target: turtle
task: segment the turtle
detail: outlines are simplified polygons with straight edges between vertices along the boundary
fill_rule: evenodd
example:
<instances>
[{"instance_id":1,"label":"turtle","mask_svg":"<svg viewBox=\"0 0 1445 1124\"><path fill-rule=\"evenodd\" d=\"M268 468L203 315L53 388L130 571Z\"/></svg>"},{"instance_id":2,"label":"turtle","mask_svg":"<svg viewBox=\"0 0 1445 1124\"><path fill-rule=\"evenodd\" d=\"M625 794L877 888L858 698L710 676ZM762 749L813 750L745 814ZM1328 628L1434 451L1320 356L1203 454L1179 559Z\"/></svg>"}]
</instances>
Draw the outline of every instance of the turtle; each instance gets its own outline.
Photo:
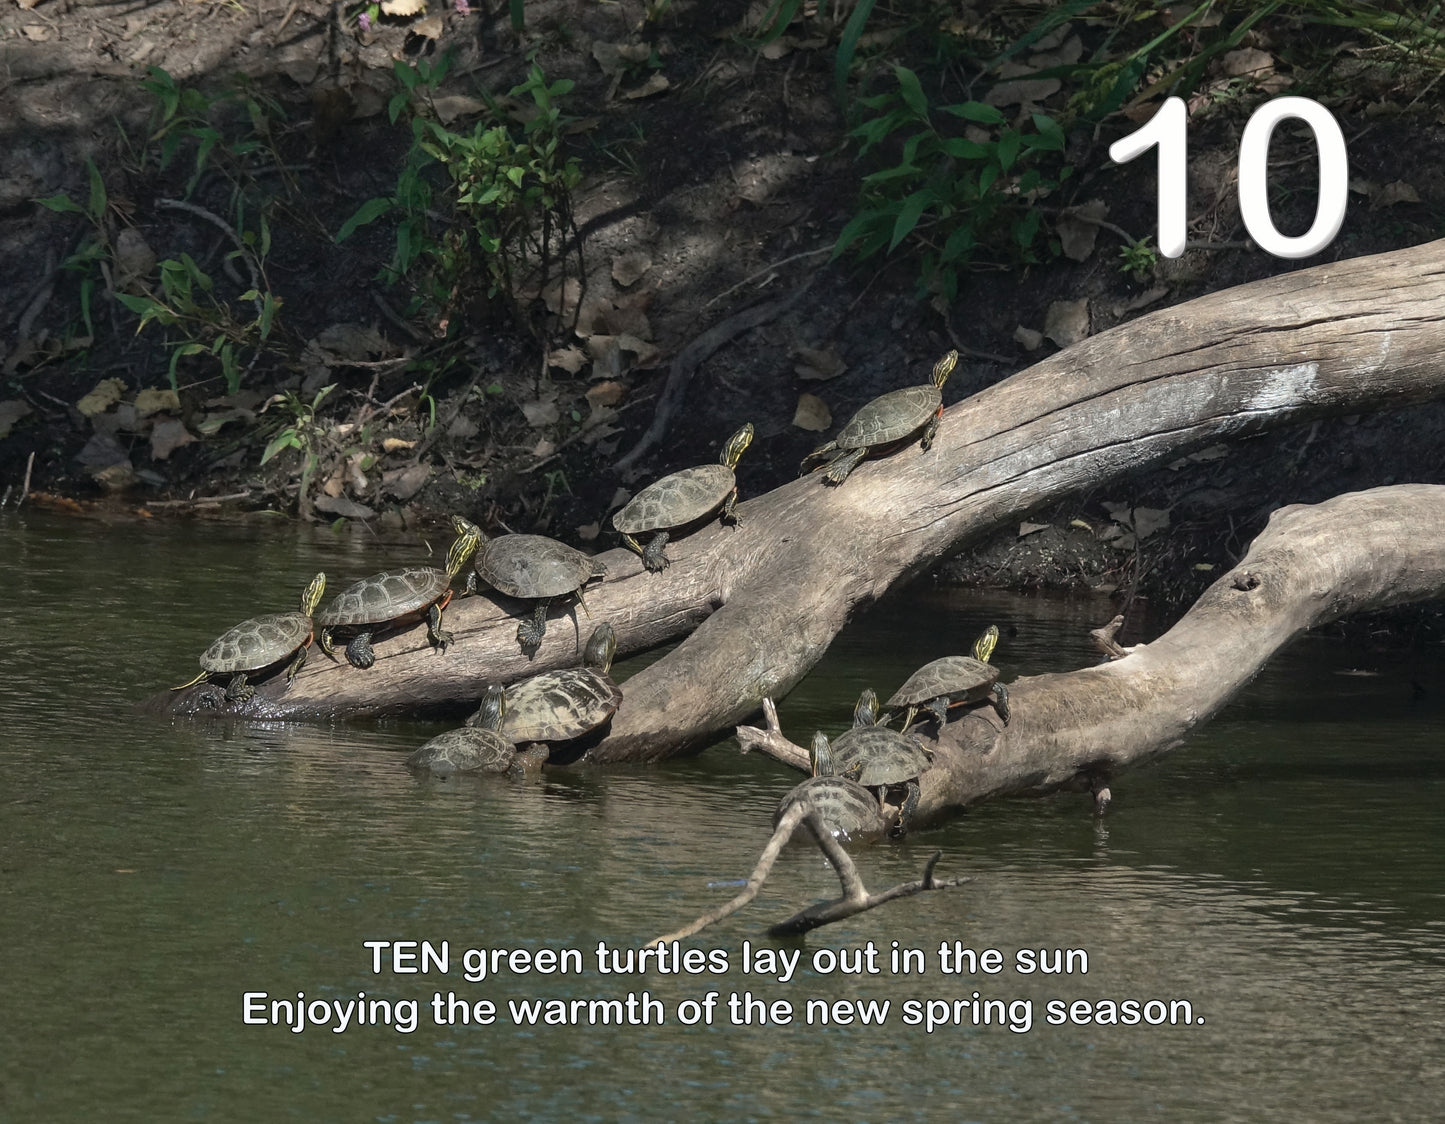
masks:
<instances>
[{"instance_id":1,"label":"turtle","mask_svg":"<svg viewBox=\"0 0 1445 1124\"><path fill-rule=\"evenodd\" d=\"M842 776L876 792L881 804L895 787L905 788L894 833L900 835L905 832L920 796L917 779L930 763L929 754L916 739L879 725L853 727L841 735L830 746L825 734L815 733L811 756L818 776Z\"/></svg>"},{"instance_id":2,"label":"turtle","mask_svg":"<svg viewBox=\"0 0 1445 1124\"><path fill-rule=\"evenodd\" d=\"M446 731L429 740L407 758L405 763L408 768L444 776L470 772L504 773L511 769L517 756L514 744L499 732L507 712L507 699L504 689L498 685L489 685L484 692L480 710L462 727Z\"/></svg>"},{"instance_id":3,"label":"turtle","mask_svg":"<svg viewBox=\"0 0 1445 1124\"><path fill-rule=\"evenodd\" d=\"M872 451L887 452L921 435L921 447L925 452L930 448L943 413L942 387L957 363L959 353L952 349L935 364L929 384L900 388L876 398L863 406L834 438L805 457L800 467L800 474L823 467L825 482L835 485L841 484L858 464ZM815 459L826 459L826 465L807 466Z\"/></svg>"},{"instance_id":4,"label":"turtle","mask_svg":"<svg viewBox=\"0 0 1445 1124\"><path fill-rule=\"evenodd\" d=\"M933 715L941 729L946 722L948 707L976 703L988 698L1004 724L1008 724L1010 715L1007 688L998 682L999 670L988 662L999 637L998 627L991 625L976 639L972 656L949 656L932 661L913 673L885 705L891 709L905 708L903 731L909 730L918 709L926 709Z\"/></svg>"},{"instance_id":5,"label":"turtle","mask_svg":"<svg viewBox=\"0 0 1445 1124\"><path fill-rule=\"evenodd\" d=\"M611 625L605 622L596 627L585 649L583 666L548 672L512 685L508 693L508 709L500 733L518 745L537 743L571 743L605 726L622 701L622 692L609 674L616 647L616 635Z\"/></svg>"},{"instance_id":6,"label":"turtle","mask_svg":"<svg viewBox=\"0 0 1445 1124\"><path fill-rule=\"evenodd\" d=\"M256 690L246 682L249 676L291 658L286 674L288 686L304 665L314 633L313 615L324 591L327 576L322 572L317 574L303 591L299 611L265 615L249 619L235 626L212 643L200 657L201 673L194 679L173 689L180 690L196 685L212 674L231 676L225 694L226 703L244 702L252 697Z\"/></svg>"},{"instance_id":7,"label":"turtle","mask_svg":"<svg viewBox=\"0 0 1445 1124\"><path fill-rule=\"evenodd\" d=\"M427 621L429 641L443 653L454 638L442 628L442 613L454 595L453 584L468 565L482 540L480 529L466 519L455 515L451 522L457 536L449 549L445 570L434 567L411 567L383 572L361 580L336 595L316 619L321 629L319 640L322 649L335 658L332 633L339 630L352 634L344 652L349 663L362 670L374 666L375 657L370 640L381 629L423 618ZM476 579L469 577L466 589L470 593Z\"/></svg>"},{"instance_id":8,"label":"turtle","mask_svg":"<svg viewBox=\"0 0 1445 1124\"><path fill-rule=\"evenodd\" d=\"M517 638L524 651L536 652L545 633L548 608L553 599L575 593L583 610L587 612L582 590L586 583L605 574L605 565L588 555L554 539L533 534L506 534L484 541L475 556L476 577L506 596L536 601L533 616L522 620L517 629Z\"/></svg>"},{"instance_id":9,"label":"turtle","mask_svg":"<svg viewBox=\"0 0 1445 1124\"><path fill-rule=\"evenodd\" d=\"M611 517L613 525L629 548L641 556L645 569L658 574L669 565L665 547L672 531L699 523L721 509L721 518L739 524L741 520L734 510L737 497L736 464L754 437L754 426L747 422L725 443L719 462L685 469L661 478L643 489ZM644 548L635 536L649 533L653 535Z\"/></svg>"},{"instance_id":10,"label":"turtle","mask_svg":"<svg viewBox=\"0 0 1445 1124\"><path fill-rule=\"evenodd\" d=\"M815 776L805 780L788 792L779 803L773 819L774 827L792 805L806 799L818 813L829 833L848 841L858 841L879 837L887 833L888 823L875 796L865 788L853 781L840 776Z\"/></svg>"},{"instance_id":11,"label":"turtle","mask_svg":"<svg viewBox=\"0 0 1445 1124\"><path fill-rule=\"evenodd\" d=\"M878 707L879 703L877 695L872 688L865 688L861 693L855 706L853 724L854 728L879 724Z\"/></svg>"}]
</instances>

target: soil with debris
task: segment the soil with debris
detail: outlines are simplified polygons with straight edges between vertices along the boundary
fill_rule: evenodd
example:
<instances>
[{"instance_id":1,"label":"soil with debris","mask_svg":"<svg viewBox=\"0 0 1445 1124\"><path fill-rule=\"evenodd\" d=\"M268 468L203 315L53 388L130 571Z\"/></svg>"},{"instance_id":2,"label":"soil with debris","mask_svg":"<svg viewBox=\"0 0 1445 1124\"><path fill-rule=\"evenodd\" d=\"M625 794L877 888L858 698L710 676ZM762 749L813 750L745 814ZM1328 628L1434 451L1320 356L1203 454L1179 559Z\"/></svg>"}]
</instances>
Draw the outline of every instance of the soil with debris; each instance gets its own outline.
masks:
<instances>
[{"instance_id":1,"label":"soil with debris","mask_svg":"<svg viewBox=\"0 0 1445 1124\"><path fill-rule=\"evenodd\" d=\"M1317 260L1290 263L1248 248L1239 217L1232 170L1246 111L1213 113L1190 134L1191 238L1210 245L1136 275L1119 270L1120 230L1140 237L1154 229L1153 158L1114 169L1104 156L1108 139L1082 131L1067 140L1078 174L1058 203L1093 206L1094 222L1059 224L1065 255L1023 271L970 273L952 304L917 300L913 267L830 260L832 243L857 206L859 170L833 90L835 31L803 23L762 53L740 41L748 4L706 4L648 24L643 3L530 2L520 44L505 14L466 4L359 23L362 10L296 0L227 5L82 6L71 0L20 0L0 17L0 290L0 489L13 504L27 475L32 501L126 512L236 518L280 508L310 519L352 518L398 533L455 509L507 530L544 532L581 545L612 546L606 515L649 478L715 457L726 436L751 419L758 437L737 470L744 498L792 478L802 457L868 399L924 373L952 345L965 354L944 395L951 404L1026 367L1052 349L1164 305L1302 266L1413 245L1439 235L1445 196L1438 103L1400 105L1367 85L1331 105L1349 141L1353 200L1343 231ZM1166 604L1184 603L1237 558L1273 508L1391 482L1445 480L1445 405L1431 404L1390 413L1323 421L1197 450L1027 516L939 568L940 580L1029 588L1141 588ZM403 291L376 280L395 248L395 222L367 224L341 244L332 237L367 200L392 195L411 137L405 114L393 125L397 60L429 66L450 50L450 73L428 96L438 117L458 132L527 77L531 54L550 80L571 79L569 140L585 175L573 201L586 281L539 292L534 306L574 316L524 320L478 294L454 294L450 310L469 332L443 368L419 373L413 361L448 332L441 319L407 311ZM239 320L253 316L255 241L247 257L235 176L195 167L193 144L161 168L163 84L239 94L216 114L250 118L254 150L234 146L248 192L263 191L272 207L265 280L281 297L274 348L253 361L243 352L229 388L211 355L182 354L169 383L175 336L137 323L117 299L168 261L188 254ZM1309 138L1279 136L1273 154L1284 166L1277 225L1297 234L1313 219L1315 162ZM669 364L709 329L720 329L717 347L701 359L661 439L619 471L656 414ZM83 213L59 213L36 202L63 192L84 211L99 177L111 255L103 268L70 260L95 229ZM752 308L757 325L736 331L731 318ZM1037 95L1046 111L1068 94Z\"/></svg>"}]
</instances>

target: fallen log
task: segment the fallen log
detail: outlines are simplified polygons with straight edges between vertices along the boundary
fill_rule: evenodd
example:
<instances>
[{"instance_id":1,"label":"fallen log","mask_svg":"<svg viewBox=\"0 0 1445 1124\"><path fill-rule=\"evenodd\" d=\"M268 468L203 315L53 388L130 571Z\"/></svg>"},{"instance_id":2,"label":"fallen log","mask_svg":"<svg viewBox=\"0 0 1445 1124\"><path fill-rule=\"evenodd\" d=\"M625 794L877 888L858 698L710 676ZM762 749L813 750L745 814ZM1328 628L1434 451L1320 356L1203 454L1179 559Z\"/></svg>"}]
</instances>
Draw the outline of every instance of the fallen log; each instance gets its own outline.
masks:
<instances>
[{"instance_id":1,"label":"fallen log","mask_svg":"<svg viewBox=\"0 0 1445 1124\"><path fill-rule=\"evenodd\" d=\"M1353 613L1445 596L1445 485L1399 485L1343 495L1316 505L1294 505L1277 510L1236 567L1216 581L1168 632L1108 663L1071 672L1027 677L1009 684L1011 720L1005 727L991 706L980 705L938 731L930 720L913 728L934 759L922 777L915 823L997 796L1045 793L1063 788L1106 789L1113 774L1176 748L1188 732L1214 715L1283 645L1308 630ZM806 771L808 750L783 736L769 707L769 728L740 727L736 734L745 751L758 750Z\"/></svg>"},{"instance_id":2,"label":"fallen log","mask_svg":"<svg viewBox=\"0 0 1445 1124\"><path fill-rule=\"evenodd\" d=\"M818 476L803 478L739 505L740 526L712 525L669 545L673 565L662 575L646 573L630 551L606 552L607 580L587 597L593 615L613 623L621 656L686 636L681 645L628 681L610 735L587 754L593 761L656 761L698 746L791 688L813 667L854 611L1006 519L1123 472L1211 441L1330 414L1355 413L1437 397L1445 391L1445 242L1325 265L1221 292L1153 313L1075 345L948 409L930 452L913 445L885 459L864 462L840 488L826 487ZM219 712L266 718L309 719L460 713L489 681L507 681L578 661L589 631L587 621L554 621L534 659L524 657L515 640L515 605L485 595L455 603L446 616L457 642L443 655L429 649L419 628L377 644L377 665L368 672L314 658L289 689L275 677L244 705L218 703L214 686L156 696L142 706L153 713Z\"/></svg>"}]
</instances>

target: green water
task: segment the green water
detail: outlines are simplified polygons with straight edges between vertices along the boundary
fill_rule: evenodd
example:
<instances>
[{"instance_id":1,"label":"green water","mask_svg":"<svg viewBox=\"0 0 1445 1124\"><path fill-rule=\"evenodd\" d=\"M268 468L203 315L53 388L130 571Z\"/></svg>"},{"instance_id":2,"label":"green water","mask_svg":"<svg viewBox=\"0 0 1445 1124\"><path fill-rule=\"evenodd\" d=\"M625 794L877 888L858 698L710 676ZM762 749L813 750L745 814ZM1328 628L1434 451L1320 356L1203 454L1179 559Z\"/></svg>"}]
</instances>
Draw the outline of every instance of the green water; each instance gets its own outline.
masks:
<instances>
[{"instance_id":1,"label":"green water","mask_svg":"<svg viewBox=\"0 0 1445 1124\"><path fill-rule=\"evenodd\" d=\"M724 901L752 866L776 801L798 778L725 742L696 759L656 768L555 771L536 782L414 779L399 760L441 726L398 722L337 727L139 719L131 702L192 675L196 652L239 617L286 607L317 568L347 578L414 557L416 550L304 531L80 522L29 512L0 518L0 1119L20 1121L308 1120L312 1121L623 1120L1437 1120L1445 1073L1445 830L1445 663L1433 651L1377 659L1313 638L1284 653L1230 708L1161 763L1118 778L1110 817L1094 822L1082 796L998 803L859 858L872 889L914 878L933 849L944 851L939 873L973 878L963 889L905 900L794 942L769 942L764 927L837 886L816 852L790 849L756 904L689 944L729 955L727 974L599 976L590 959L599 941L627 949ZM921 661L961 647L989 619L1006 627L997 657L1008 677L1091 662L1083 631L1111 615L1107 605L921 591L892 600L853 625L781 713L794 739L844 724L861 685L888 691ZM243 993L286 999L420 1001L416 1028L246 1025ZM508 1000L622 999L645 992L664 1006L662 1025L514 1026ZM1048 1001L1189 1001L1189 1025L1047 1025ZM463 979L462 954L469 948L583 949L584 973ZM974 998L1013 1003L1014 1022L910 1027L904 1002ZM375 974L366 941L449 941L449 973ZM885 1025L806 1025L809 999L890 1001ZM1085 950L1088 973L1020 975L1012 969L1016 949ZM428 1000L435 993L497 1004L494 1025L436 1025ZM796 1008L790 1025L730 1025L726 997L743 993ZM937 948L955 943L1005 954L997 974L939 974ZM742 943L802 955L791 981L741 971ZM874 943L879 974L822 974L810 958ZM678 1005L719 992L714 1025L681 1026ZM926 954L923 975L886 972L893 942ZM1390 674L1366 679L1335 674L1362 663Z\"/></svg>"}]
</instances>

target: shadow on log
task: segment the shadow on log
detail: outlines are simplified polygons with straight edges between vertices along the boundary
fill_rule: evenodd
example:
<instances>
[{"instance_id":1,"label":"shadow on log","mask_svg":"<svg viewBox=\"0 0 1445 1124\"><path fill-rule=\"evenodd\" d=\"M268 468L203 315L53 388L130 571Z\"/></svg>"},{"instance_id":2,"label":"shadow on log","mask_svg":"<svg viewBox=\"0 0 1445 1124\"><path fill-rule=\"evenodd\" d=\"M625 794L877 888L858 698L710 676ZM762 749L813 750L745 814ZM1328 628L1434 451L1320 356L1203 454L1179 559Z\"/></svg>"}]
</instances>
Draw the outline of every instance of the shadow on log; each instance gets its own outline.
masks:
<instances>
[{"instance_id":1,"label":"shadow on log","mask_svg":"<svg viewBox=\"0 0 1445 1124\"><path fill-rule=\"evenodd\" d=\"M1327 414L1354 413L1436 397L1445 392L1445 245L1434 245L1324 265L1221 292L1147 315L1069 348L948 409L930 452L914 446L860 466L841 488L806 477L739 505L740 527L710 526L668 546L674 562L664 575L647 574L630 551L609 551L607 580L588 599L594 618L610 620L618 635L619 657L686 636L678 648L628 680L610 735L587 754L598 762L660 760L699 746L792 688L818 661L854 611L1000 522L1123 472L1204 443ZM515 643L516 607L483 595L453 603L445 619L457 642L443 655L430 650L419 628L376 644L377 664L367 672L315 658L289 688L273 677L244 705L221 704L218 712L268 718L313 719L461 713L478 698L483 686L578 662L590 626L556 618L534 660L526 659ZM1112 716L1121 701L1100 686L1116 683L1105 667L1052 713L1068 719L1065 738L1037 720L1027 726L1043 739L1018 758L1019 775L1005 785L971 757L940 773L959 779L924 790L925 811L972 801L978 791L1044 789L1114 758L1116 745L1140 740L1129 721ZM213 710L215 690L203 687L147 699L141 708L160 715ZM1190 660L1203 695L1217 696L1215 667L1199 664L1197 647ZM1235 599L1213 592L1220 627L1228 627ZM1123 677L1119 691L1156 690L1141 680ZM1167 743L1177 725L1159 721L1150 728ZM1249 646L1225 637L1224 646L1247 658Z\"/></svg>"}]
</instances>

